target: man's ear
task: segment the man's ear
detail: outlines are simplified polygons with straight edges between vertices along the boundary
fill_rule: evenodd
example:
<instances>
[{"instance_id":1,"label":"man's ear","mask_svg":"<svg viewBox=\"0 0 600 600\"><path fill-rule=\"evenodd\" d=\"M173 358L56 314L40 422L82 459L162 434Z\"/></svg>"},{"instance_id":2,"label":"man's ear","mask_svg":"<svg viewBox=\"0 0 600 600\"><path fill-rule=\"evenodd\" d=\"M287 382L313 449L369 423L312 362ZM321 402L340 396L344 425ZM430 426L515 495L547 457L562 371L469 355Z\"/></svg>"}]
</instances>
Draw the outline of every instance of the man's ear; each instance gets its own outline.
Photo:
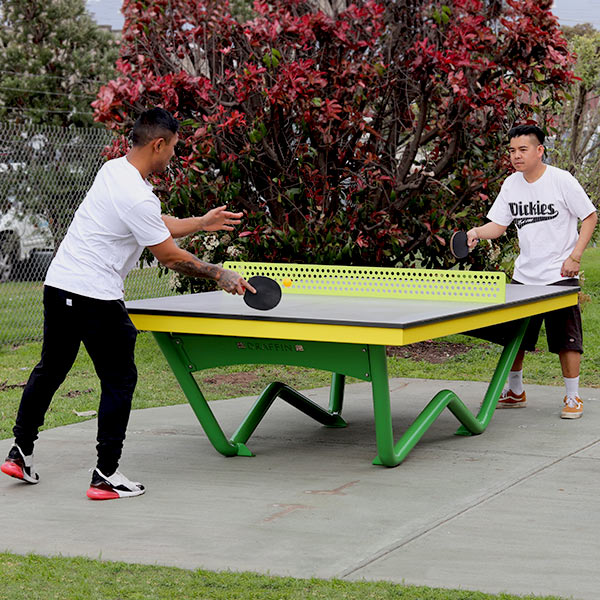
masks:
<instances>
[{"instance_id":1,"label":"man's ear","mask_svg":"<svg viewBox=\"0 0 600 600\"><path fill-rule=\"evenodd\" d=\"M166 143L165 139L161 137L155 139L151 142L153 151L159 153L163 148Z\"/></svg>"}]
</instances>

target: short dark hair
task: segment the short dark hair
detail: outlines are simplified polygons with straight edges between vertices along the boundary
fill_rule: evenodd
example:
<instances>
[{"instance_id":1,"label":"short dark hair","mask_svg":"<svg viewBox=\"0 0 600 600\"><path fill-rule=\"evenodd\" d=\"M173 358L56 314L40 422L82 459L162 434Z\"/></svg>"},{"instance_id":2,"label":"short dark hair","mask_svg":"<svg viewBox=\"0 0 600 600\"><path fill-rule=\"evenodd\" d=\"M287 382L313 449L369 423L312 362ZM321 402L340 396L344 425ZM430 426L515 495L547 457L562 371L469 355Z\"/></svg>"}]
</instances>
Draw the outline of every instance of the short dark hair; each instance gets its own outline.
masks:
<instances>
[{"instance_id":1,"label":"short dark hair","mask_svg":"<svg viewBox=\"0 0 600 600\"><path fill-rule=\"evenodd\" d=\"M157 138L163 137L168 140L179 131L179 123L167 110L157 107L141 113L134 124L131 134L131 139L133 146L144 146L153 140Z\"/></svg>"},{"instance_id":2,"label":"short dark hair","mask_svg":"<svg viewBox=\"0 0 600 600\"><path fill-rule=\"evenodd\" d=\"M543 131L538 126L529 124L525 124L523 125L519 125L511 128L508 134L510 140L516 137L524 136L529 135L533 135L539 140L539 144L543 145L545 140L545 135Z\"/></svg>"}]
</instances>

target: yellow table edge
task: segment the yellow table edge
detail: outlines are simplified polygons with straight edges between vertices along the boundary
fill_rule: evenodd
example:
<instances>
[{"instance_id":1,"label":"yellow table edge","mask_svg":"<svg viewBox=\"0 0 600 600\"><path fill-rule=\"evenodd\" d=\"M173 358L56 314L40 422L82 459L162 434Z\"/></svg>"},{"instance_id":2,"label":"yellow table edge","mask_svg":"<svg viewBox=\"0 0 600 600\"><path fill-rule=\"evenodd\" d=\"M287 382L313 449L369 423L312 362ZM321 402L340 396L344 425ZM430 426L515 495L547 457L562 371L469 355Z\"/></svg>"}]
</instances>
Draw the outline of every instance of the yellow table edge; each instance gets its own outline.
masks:
<instances>
[{"instance_id":1,"label":"yellow table edge","mask_svg":"<svg viewBox=\"0 0 600 600\"><path fill-rule=\"evenodd\" d=\"M399 346L458 333L463 333L470 330L510 321L575 305L578 301L578 291L574 289L573 293L493 310L472 315L454 318L404 329L353 325L340 325L284 321L258 321L242 319L213 318L135 313L129 315L137 330L146 331L225 336L314 341Z\"/></svg>"}]
</instances>

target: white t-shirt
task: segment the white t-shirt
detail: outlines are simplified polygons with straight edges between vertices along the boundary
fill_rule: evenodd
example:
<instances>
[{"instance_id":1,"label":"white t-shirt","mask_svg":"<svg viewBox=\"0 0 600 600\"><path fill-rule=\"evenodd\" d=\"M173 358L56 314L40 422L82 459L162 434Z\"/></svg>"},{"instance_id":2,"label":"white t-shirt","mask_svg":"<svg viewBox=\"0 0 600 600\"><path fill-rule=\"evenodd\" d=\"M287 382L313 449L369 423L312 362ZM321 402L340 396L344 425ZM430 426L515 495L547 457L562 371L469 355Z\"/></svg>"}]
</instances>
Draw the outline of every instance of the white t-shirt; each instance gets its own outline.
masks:
<instances>
[{"instance_id":1,"label":"white t-shirt","mask_svg":"<svg viewBox=\"0 0 600 600\"><path fill-rule=\"evenodd\" d=\"M546 164L545 173L536 181L529 184L521 172L514 173L505 180L497 197L487 216L493 222L506 227L514 222L517 228L520 253L515 263L514 279L524 284L537 285L548 285L564 279L560 273L562 265L572 252L578 239L578 219L584 219L596 210L594 206L580 184L569 172Z\"/></svg>"},{"instance_id":2,"label":"white t-shirt","mask_svg":"<svg viewBox=\"0 0 600 600\"><path fill-rule=\"evenodd\" d=\"M152 186L142 178L141 173L124 157L107 161L99 171L90 190L76 212L72 222L47 273L45 284L81 295L97 299L112 300L123 298L123 281L139 259L144 247L158 244L168 239L170 233L161 217L160 201L152 191Z\"/></svg>"}]
</instances>

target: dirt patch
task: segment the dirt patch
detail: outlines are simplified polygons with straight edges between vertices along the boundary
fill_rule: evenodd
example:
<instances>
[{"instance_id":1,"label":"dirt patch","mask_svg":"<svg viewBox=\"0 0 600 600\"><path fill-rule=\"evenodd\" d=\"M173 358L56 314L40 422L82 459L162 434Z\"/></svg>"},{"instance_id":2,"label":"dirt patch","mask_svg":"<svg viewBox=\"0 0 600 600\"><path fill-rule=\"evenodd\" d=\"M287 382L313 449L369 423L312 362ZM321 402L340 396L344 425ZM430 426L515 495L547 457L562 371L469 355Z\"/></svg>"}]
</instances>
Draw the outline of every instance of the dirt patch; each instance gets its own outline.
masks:
<instances>
[{"instance_id":1,"label":"dirt patch","mask_svg":"<svg viewBox=\"0 0 600 600\"><path fill-rule=\"evenodd\" d=\"M19 388L23 388L26 386L26 382L15 384L8 384L8 380L7 380L3 382L0 382L0 391L4 391L6 390Z\"/></svg>"},{"instance_id":2,"label":"dirt patch","mask_svg":"<svg viewBox=\"0 0 600 600\"><path fill-rule=\"evenodd\" d=\"M417 343L405 346L389 346L387 349L387 355L410 359L416 361L423 361L435 364L439 364L447 361L455 356L468 352L472 347L466 344L437 341L431 340Z\"/></svg>"},{"instance_id":3,"label":"dirt patch","mask_svg":"<svg viewBox=\"0 0 600 600\"><path fill-rule=\"evenodd\" d=\"M73 390L69 391L62 395L65 397L72 398L77 397L83 394L93 393L93 388L90 388L86 390Z\"/></svg>"},{"instance_id":4,"label":"dirt patch","mask_svg":"<svg viewBox=\"0 0 600 600\"><path fill-rule=\"evenodd\" d=\"M203 383L213 385L228 385L241 386L243 387L258 381L258 376L252 372L239 372L235 373L231 373L220 375L215 375L201 379Z\"/></svg>"}]
</instances>

